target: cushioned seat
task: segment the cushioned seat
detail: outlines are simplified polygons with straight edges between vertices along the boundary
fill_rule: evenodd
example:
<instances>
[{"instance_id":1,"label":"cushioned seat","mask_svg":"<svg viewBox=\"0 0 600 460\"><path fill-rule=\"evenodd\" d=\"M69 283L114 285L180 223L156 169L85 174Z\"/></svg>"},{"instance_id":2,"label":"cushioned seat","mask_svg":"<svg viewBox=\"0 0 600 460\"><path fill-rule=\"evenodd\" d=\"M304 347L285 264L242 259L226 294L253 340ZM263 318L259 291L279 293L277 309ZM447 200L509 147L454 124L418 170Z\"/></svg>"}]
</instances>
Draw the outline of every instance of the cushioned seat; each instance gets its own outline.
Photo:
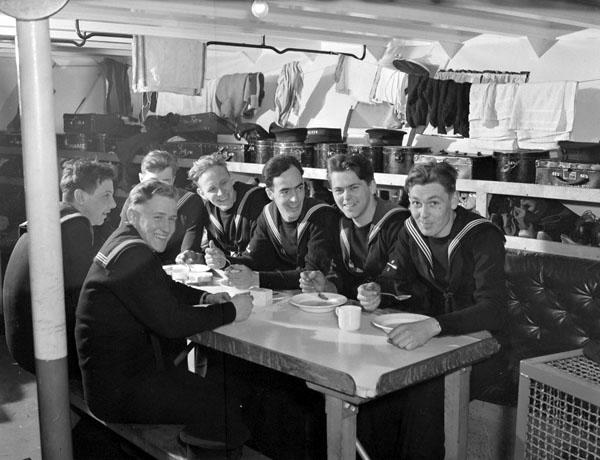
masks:
<instances>
[{"instance_id":1,"label":"cushioned seat","mask_svg":"<svg viewBox=\"0 0 600 460\"><path fill-rule=\"evenodd\" d=\"M522 359L580 348L592 337L600 337L600 262L562 256L524 251L508 250L506 260L507 283L509 292L509 329L511 345L509 371L505 380L499 382L487 391L482 399L492 403L515 406L517 402L519 370L519 363Z\"/></svg>"}]
</instances>

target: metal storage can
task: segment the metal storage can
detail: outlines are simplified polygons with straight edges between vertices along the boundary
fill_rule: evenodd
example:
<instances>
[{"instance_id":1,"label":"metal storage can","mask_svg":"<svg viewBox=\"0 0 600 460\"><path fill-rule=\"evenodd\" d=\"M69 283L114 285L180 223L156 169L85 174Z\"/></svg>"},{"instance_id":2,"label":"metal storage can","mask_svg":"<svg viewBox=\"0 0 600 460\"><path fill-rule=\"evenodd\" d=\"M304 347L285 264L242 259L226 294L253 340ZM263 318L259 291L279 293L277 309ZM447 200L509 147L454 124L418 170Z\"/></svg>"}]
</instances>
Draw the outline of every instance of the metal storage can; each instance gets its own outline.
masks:
<instances>
[{"instance_id":1,"label":"metal storage can","mask_svg":"<svg viewBox=\"0 0 600 460\"><path fill-rule=\"evenodd\" d=\"M536 173L535 164L536 160L546 159L549 158L549 151L545 150L518 150L514 151L496 151L492 153L496 164L496 177L497 181L528 183L535 183L536 177Z\"/></svg>"},{"instance_id":2,"label":"metal storage can","mask_svg":"<svg viewBox=\"0 0 600 460\"><path fill-rule=\"evenodd\" d=\"M383 172L383 155L382 151L383 147L379 146L352 145L351 145L348 145L348 152L352 154L360 154L366 157L372 162L373 166L374 172L379 173Z\"/></svg>"},{"instance_id":3,"label":"metal storage can","mask_svg":"<svg viewBox=\"0 0 600 460\"><path fill-rule=\"evenodd\" d=\"M383 172L391 174L407 174L414 163L414 156L417 154L431 153L431 149L428 147L391 146L382 146L383 160Z\"/></svg>"},{"instance_id":4,"label":"metal storage can","mask_svg":"<svg viewBox=\"0 0 600 460\"><path fill-rule=\"evenodd\" d=\"M265 164L274 154L274 141L271 139L256 139L255 141L248 145L248 163Z\"/></svg>"},{"instance_id":5,"label":"metal storage can","mask_svg":"<svg viewBox=\"0 0 600 460\"><path fill-rule=\"evenodd\" d=\"M314 166L317 168L327 168L327 162L329 158L337 154L342 154L347 153L347 144L343 143L319 143L314 145Z\"/></svg>"},{"instance_id":6,"label":"metal storage can","mask_svg":"<svg viewBox=\"0 0 600 460\"><path fill-rule=\"evenodd\" d=\"M302 142L274 142L274 155L278 155L282 154L286 155L295 156L300 162L303 167L314 167L314 150L312 145L307 145Z\"/></svg>"}]
</instances>

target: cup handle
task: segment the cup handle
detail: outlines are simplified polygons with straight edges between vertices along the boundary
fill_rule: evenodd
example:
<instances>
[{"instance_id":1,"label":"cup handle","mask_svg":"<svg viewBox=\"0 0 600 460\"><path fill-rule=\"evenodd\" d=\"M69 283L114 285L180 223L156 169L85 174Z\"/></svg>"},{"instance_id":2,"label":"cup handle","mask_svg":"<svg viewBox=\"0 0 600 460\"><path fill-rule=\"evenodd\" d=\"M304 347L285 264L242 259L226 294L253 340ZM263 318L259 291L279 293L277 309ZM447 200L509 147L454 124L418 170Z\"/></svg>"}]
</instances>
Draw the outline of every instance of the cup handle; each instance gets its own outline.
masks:
<instances>
[{"instance_id":1,"label":"cup handle","mask_svg":"<svg viewBox=\"0 0 600 460\"><path fill-rule=\"evenodd\" d=\"M339 316L339 311L340 307L336 307L335 310L336 317L337 316Z\"/></svg>"}]
</instances>

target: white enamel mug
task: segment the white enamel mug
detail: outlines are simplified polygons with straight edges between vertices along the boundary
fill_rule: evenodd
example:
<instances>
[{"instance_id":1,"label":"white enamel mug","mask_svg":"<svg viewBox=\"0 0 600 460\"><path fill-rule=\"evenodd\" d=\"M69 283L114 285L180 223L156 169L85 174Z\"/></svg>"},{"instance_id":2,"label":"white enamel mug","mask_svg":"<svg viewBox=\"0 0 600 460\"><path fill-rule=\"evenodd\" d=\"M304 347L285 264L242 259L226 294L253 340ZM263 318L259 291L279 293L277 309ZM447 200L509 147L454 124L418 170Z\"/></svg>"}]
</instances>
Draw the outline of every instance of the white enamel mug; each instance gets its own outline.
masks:
<instances>
[{"instance_id":1,"label":"white enamel mug","mask_svg":"<svg viewBox=\"0 0 600 460\"><path fill-rule=\"evenodd\" d=\"M336 308L335 310L338 320L338 325L341 330L350 331L354 331L360 329L361 315L362 310L360 306L350 305L344 305Z\"/></svg>"}]
</instances>

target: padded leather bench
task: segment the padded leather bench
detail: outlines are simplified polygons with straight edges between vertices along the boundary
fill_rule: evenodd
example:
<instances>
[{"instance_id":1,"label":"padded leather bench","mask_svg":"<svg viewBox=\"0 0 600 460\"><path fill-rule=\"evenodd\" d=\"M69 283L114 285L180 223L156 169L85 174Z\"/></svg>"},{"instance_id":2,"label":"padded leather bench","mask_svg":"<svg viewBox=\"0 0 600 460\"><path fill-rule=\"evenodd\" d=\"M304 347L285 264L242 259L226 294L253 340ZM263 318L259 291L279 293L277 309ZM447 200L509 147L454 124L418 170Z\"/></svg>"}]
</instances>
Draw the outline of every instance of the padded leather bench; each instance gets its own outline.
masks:
<instances>
[{"instance_id":1,"label":"padded leather bench","mask_svg":"<svg viewBox=\"0 0 600 460\"><path fill-rule=\"evenodd\" d=\"M506 378L489 389L484 401L471 401L471 419L469 425L472 429L469 440L470 458L485 459L501 459L512 458L514 441L520 360L581 348L592 336L600 338L600 262L563 256L508 249L506 259L507 286L509 291L509 329L511 344L511 360Z\"/></svg>"}]
</instances>

